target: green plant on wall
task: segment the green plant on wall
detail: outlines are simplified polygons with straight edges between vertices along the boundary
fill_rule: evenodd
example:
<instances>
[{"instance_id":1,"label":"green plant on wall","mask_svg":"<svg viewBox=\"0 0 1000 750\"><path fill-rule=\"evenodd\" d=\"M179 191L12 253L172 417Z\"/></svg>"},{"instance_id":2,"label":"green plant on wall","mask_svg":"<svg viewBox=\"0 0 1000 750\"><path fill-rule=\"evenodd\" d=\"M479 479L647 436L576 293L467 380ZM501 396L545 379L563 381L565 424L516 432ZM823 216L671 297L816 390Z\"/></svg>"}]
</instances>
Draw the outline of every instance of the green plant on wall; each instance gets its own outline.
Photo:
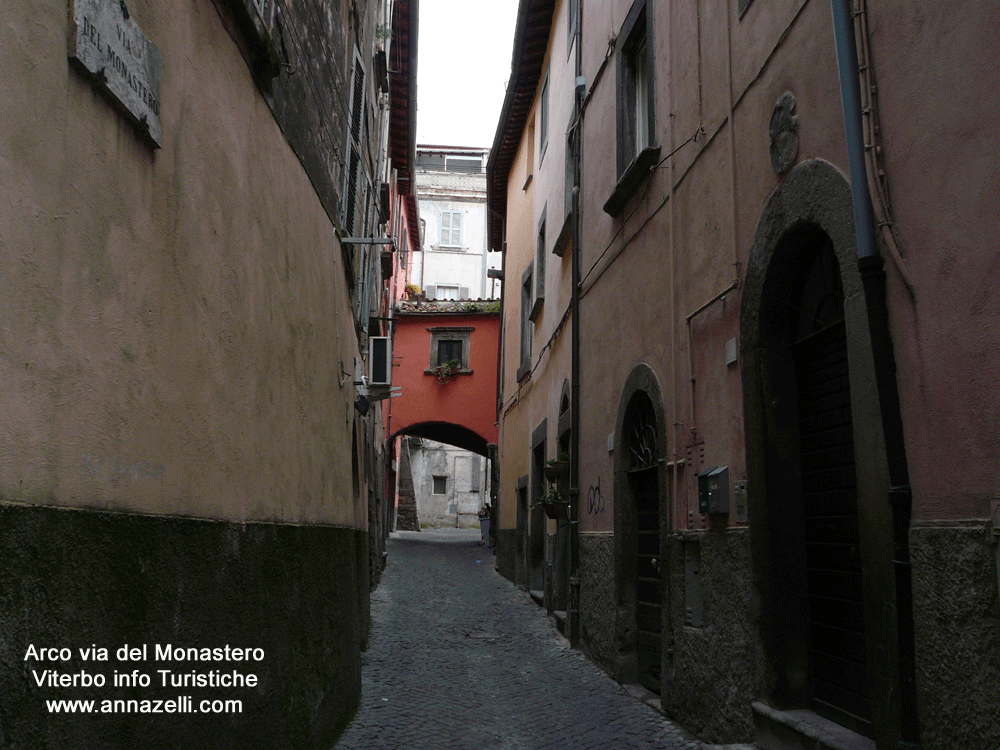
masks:
<instances>
[{"instance_id":1,"label":"green plant on wall","mask_svg":"<svg viewBox=\"0 0 1000 750\"><path fill-rule=\"evenodd\" d=\"M489 300L487 301L470 301L465 303L461 308L463 312L473 313L477 313L481 312L485 313L500 312L500 304L499 300Z\"/></svg>"},{"instance_id":2,"label":"green plant on wall","mask_svg":"<svg viewBox=\"0 0 1000 750\"><path fill-rule=\"evenodd\" d=\"M456 376L461 367L461 363L457 359L452 359L447 362L439 364L430 371L437 376L439 383L443 384L448 382Z\"/></svg>"}]
</instances>

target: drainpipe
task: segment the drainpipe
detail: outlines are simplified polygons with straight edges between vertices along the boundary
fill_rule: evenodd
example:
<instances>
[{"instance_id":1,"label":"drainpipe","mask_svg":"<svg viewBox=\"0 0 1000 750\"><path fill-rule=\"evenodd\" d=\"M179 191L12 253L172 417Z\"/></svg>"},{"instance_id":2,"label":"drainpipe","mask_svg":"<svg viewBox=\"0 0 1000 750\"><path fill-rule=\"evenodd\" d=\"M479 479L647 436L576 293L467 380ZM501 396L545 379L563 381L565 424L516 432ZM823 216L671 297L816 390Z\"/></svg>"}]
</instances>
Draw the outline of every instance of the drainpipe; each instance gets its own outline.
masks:
<instances>
[{"instance_id":1,"label":"drainpipe","mask_svg":"<svg viewBox=\"0 0 1000 750\"><path fill-rule=\"evenodd\" d=\"M584 2L577 2L577 27L575 33L574 129L571 135L573 151L572 232L571 265L572 269L571 328L571 419L570 506L569 511L570 533L570 599L568 616L571 648L579 648L580 636L579 520L580 506L580 412L581 407L580 388L580 292L582 267L580 241L581 237L580 204L582 137L582 102L586 87L580 84L582 76L582 37Z\"/></svg>"},{"instance_id":2,"label":"drainpipe","mask_svg":"<svg viewBox=\"0 0 1000 750\"><path fill-rule=\"evenodd\" d=\"M884 262L876 247L875 227L864 159L865 147L863 134L858 62L852 0L831 0L845 127L859 259L858 264L865 295L877 389L885 441L890 485L888 495L892 511L896 608L898 637L898 662L900 685L900 733L899 750L918 750L920 746L915 681L915 644L909 530L912 508L912 493L909 480L893 345L889 327Z\"/></svg>"}]
</instances>

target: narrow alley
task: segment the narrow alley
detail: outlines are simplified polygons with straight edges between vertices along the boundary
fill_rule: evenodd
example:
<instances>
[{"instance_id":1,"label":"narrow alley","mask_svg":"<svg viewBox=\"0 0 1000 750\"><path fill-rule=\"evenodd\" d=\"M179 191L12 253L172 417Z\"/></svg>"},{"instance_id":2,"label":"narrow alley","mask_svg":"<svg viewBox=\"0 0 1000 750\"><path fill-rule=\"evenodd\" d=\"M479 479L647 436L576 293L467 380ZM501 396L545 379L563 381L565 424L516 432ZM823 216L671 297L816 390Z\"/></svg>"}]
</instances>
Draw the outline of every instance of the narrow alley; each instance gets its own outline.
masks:
<instances>
[{"instance_id":1,"label":"narrow alley","mask_svg":"<svg viewBox=\"0 0 1000 750\"><path fill-rule=\"evenodd\" d=\"M337 745L338 750L381 748L474 748L478 750L559 748L663 748L689 750L709 748L626 692L578 651L573 651L531 598L494 572L492 550L479 545L479 530L433 529L417 532L395 532L388 541L388 564L380 586L372 595L372 629L369 649L363 656L363 685L360 711Z\"/></svg>"}]
</instances>

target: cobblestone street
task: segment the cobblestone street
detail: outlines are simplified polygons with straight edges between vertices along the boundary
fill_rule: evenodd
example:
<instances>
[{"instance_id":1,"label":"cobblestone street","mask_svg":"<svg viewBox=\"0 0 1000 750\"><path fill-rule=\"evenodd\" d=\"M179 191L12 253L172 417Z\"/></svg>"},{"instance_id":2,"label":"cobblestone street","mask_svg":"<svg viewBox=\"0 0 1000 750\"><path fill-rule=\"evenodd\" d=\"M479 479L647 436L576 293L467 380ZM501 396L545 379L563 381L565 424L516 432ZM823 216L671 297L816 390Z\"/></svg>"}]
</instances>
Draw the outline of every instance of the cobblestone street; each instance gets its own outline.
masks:
<instances>
[{"instance_id":1,"label":"cobblestone street","mask_svg":"<svg viewBox=\"0 0 1000 750\"><path fill-rule=\"evenodd\" d=\"M631 696L578 652L572 651L538 605L494 571L492 550L479 546L479 530L430 530L394 533L389 541L387 570L372 599L372 628L369 651L363 655L363 690L360 711L337 745L341 750L369 748L468 748L477 750L559 748L639 748L700 749L706 747L652 709Z\"/></svg>"}]
</instances>

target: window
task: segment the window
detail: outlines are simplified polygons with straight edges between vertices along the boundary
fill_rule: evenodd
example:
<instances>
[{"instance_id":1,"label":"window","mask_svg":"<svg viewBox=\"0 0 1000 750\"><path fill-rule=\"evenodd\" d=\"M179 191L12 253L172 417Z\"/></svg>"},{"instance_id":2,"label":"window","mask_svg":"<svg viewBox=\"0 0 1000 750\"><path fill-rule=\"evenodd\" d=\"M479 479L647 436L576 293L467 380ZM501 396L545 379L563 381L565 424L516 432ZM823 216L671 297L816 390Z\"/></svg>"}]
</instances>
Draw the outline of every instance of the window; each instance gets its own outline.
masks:
<instances>
[{"instance_id":1,"label":"window","mask_svg":"<svg viewBox=\"0 0 1000 750\"><path fill-rule=\"evenodd\" d=\"M454 361L461 363L463 352L463 341L454 339L440 339L438 343L437 365L441 365Z\"/></svg>"},{"instance_id":2,"label":"window","mask_svg":"<svg viewBox=\"0 0 1000 750\"><path fill-rule=\"evenodd\" d=\"M447 493L447 476L439 476L435 475L433 478L433 494L438 495L443 495Z\"/></svg>"},{"instance_id":3,"label":"window","mask_svg":"<svg viewBox=\"0 0 1000 750\"><path fill-rule=\"evenodd\" d=\"M516 377L519 382L529 371L530 367L532 326L531 318L533 295L533 268L530 264L522 276L521 295L521 321L520 364Z\"/></svg>"},{"instance_id":4,"label":"window","mask_svg":"<svg viewBox=\"0 0 1000 750\"><path fill-rule=\"evenodd\" d=\"M525 134L526 142L525 175L525 181L522 189L526 190L533 177L534 167L535 122L534 116L529 123Z\"/></svg>"},{"instance_id":5,"label":"window","mask_svg":"<svg viewBox=\"0 0 1000 750\"><path fill-rule=\"evenodd\" d=\"M448 156L446 170L450 172L481 173L483 170L482 157L454 157Z\"/></svg>"},{"instance_id":6,"label":"window","mask_svg":"<svg viewBox=\"0 0 1000 750\"><path fill-rule=\"evenodd\" d=\"M633 6L619 36L623 41L619 61L618 126L618 172L620 176L644 149L652 145L653 122L652 47L648 38L648 32L646 0L638 0Z\"/></svg>"},{"instance_id":7,"label":"window","mask_svg":"<svg viewBox=\"0 0 1000 750\"><path fill-rule=\"evenodd\" d=\"M613 216L618 216L638 189L649 177L659 158L659 147L655 143L653 42L650 36L649 7L646 0L635 0L618 36L620 43L618 54L617 134L617 182L613 192L604 205L603 210Z\"/></svg>"},{"instance_id":8,"label":"window","mask_svg":"<svg viewBox=\"0 0 1000 750\"><path fill-rule=\"evenodd\" d=\"M455 285L442 285L440 284L436 286L436 293L434 298L440 300L459 300L459 286Z\"/></svg>"},{"instance_id":9,"label":"window","mask_svg":"<svg viewBox=\"0 0 1000 750\"><path fill-rule=\"evenodd\" d=\"M580 9L580 0L570 0L569 7L568 30L567 46L568 54L572 47L574 39L579 27Z\"/></svg>"},{"instance_id":10,"label":"window","mask_svg":"<svg viewBox=\"0 0 1000 750\"><path fill-rule=\"evenodd\" d=\"M535 276L535 288L531 316L532 320L536 320L545 298L545 267L546 245L546 220L547 206L543 208L539 223L536 241Z\"/></svg>"},{"instance_id":11,"label":"window","mask_svg":"<svg viewBox=\"0 0 1000 750\"><path fill-rule=\"evenodd\" d=\"M431 335L431 343L429 355L429 365L424 374L435 375L433 368L456 359L460 364L460 374L471 374L470 363L471 334L475 329L471 327L450 326L427 328Z\"/></svg>"},{"instance_id":12,"label":"window","mask_svg":"<svg viewBox=\"0 0 1000 750\"><path fill-rule=\"evenodd\" d=\"M466 287L453 284L445 284L441 285L431 284L427 284L424 289L427 300L460 300L469 299L469 287Z\"/></svg>"},{"instance_id":13,"label":"window","mask_svg":"<svg viewBox=\"0 0 1000 750\"><path fill-rule=\"evenodd\" d=\"M448 247L462 247L462 211L458 210L441 210L440 215L440 245Z\"/></svg>"},{"instance_id":14,"label":"window","mask_svg":"<svg viewBox=\"0 0 1000 750\"><path fill-rule=\"evenodd\" d=\"M544 154L547 141L548 119L549 81L547 74L541 89L539 108L539 163L544 158Z\"/></svg>"},{"instance_id":15,"label":"window","mask_svg":"<svg viewBox=\"0 0 1000 750\"><path fill-rule=\"evenodd\" d=\"M363 124L365 89L365 72L359 52L355 49L351 83L350 118L348 125L348 139L346 173L343 194L343 225L347 236L358 236L357 232L360 209L363 176L362 145L364 141Z\"/></svg>"}]
</instances>

